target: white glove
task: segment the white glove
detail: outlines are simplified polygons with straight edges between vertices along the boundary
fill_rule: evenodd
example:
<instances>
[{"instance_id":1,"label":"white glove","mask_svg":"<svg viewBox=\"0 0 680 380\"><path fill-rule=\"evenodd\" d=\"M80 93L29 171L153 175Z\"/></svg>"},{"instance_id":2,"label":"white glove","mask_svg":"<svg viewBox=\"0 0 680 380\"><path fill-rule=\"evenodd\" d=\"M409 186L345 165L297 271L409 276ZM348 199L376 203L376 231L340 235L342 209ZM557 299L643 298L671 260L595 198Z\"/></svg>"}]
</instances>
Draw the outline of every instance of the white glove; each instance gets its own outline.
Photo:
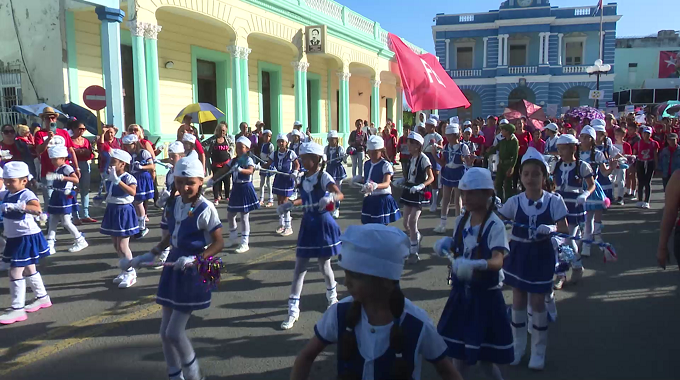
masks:
<instances>
[{"instance_id":1,"label":"white glove","mask_svg":"<svg viewBox=\"0 0 680 380\"><path fill-rule=\"evenodd\" d=\"M364 180L363 176L356 175L358 176L354 176L350 181L352 184L359 183L363 182Z\"/></svg>"},{"instance_id":2,"label":"white glove","mask_svg":"<svg viewBox=\"0 0 680 380\"><path fill-rule=\"evenodd\" d=\"M576 199L576 203L579 205L585 205L586 201L590 194L588 191L585 191L579 195Z\"/></svg>"},{"instance_id":3,"label":"white glove","mask_svg":"<svg viewBox=\"0 0 680 380\"><path fill-rule=\"evenodd\" d=\"M441 239L440 239L434 244L433 249L436 254L442 257L448 256L447 255L445 251L451 252L451 251L453 244L453 239L450 237L446 237Z\"/></svg>"},{"instance_id":4,"label":"white glove","mask_svg":"<svg viewBox=\"0 0 680 380\"><path fill-rule=\"evenodd\" d=\"M113 184L117 186L121 181L120 177L117 175L115 169L113 170L111 170L109 174L109 179Z\"/></svg>"},{"instance_id":5,"label":"white glove","mask_svg":"<svg viewBox=\"0 0 680 380\"><path fill-rule=\"evenodd\" d=\"M130 268L130 267L134 268L138 268L144 263L151 263L155 261L156 255L151 252L148 252L141 255L137 256L130 260L125 259L121 259L120 263L121 269L126 270ZM124 260L127 261L127 266L125 267L122 266Z\"/></svg>"},{"instance_id":6,"label":"white glove","mask_svg":"<svg viewBox=\"0 0 680 380\"><path fill-rule=\"evenodd\" d=\"M254 170L259 170L261 169L261 165L258 163L257 163L253 166Z\"/></svg>"},{"instance_id":7,"label":"white glove","mask_svg":"<svg viewBox=\"0 0 680 380\"><path fill-rule=\"evenodd\" d=\"M137 171L141 171L142 170L141 167L142 166L140 162L135 162L132 166L133 170Z\"/></svg>"},{"instance_id":8,"label":"white glove","mask_svg":"<svg viewBox=\"0 0 680 380\"><path fill-rule=\"evenodd\" d=\"M297 178L299 174L300 173L296 170L294 170L291 174L290 172L290 177L293 179L297 179Z\"/></svg>"},{"instance_id":9,"label":"white glove","mask_svg":"<svg viewBox=\"0 0 680 380\"><path fill-rule=\"evenodd\" d=\"M171 194L170 193L166 188L159 196L157 201L157 205L161 207L164 207L166 204Z\"/></svg>"},{"instance_id":10,"label":"white glove","mask_svg":"<svg viewBox=\"0 0 680 380\"><path fill-rule=\"evenodd\" d=\"M412 193L413 194L423 190L425 187L425 185L423 184L418 184L420 185L416 185L410 188L410 193Z\"/></svg>"},{"instance_id":11,"label":"white glove","mask_svg":"<svg viewBox=\"0 0 680 380\"><path fill-rule=\"evenodd\" d=\"M472 260L463 258L459 258L455 260L453 267L453 271L459 279L463 281L467 281L471 280L474 270L485 270L487 267L487 260Z\"/></svg>"},{"instance_id":12,"label":"white glove","mask_svg":"<svg viewBox=\"0 0 680 380\"><path fill-rule=\"evenodd\" d=\"M363 185L361 191L366 194L370 194L375 190L377 189L378 185L377 183L370 181Z\"/></svg>"},{"instance_id":13,"label":"white glove","mask_svg":"<svg viewBox=\"0 0 680 380\"><path fill-rule=\"evenodd\" d=\"M548 235L552 233L557 231L557 226L555 225L550 225L540 224L536 229L536 233L539 234Z\"/></svg>"},{"instance_id":14,"label":"white glove","mask_svg":"<svg viewBox=\"0 0 680 380\"><path fill-rule=\"evenodd\" d=\"M399 187L400 186L404 186L402 185L406 182L405 178L400 178L393 181L392 182L395 186Z\"/></svg>"},{"instance_id":15,"label":"white glove","mask_svg":"<svg viewBox=\"0 0 680 380\"><path fill-rule=\"evenodd\" d=\"M3 212L16 211L24 211L26 207L26 203L23 201L19 201L16 203L3 203L0 207L0 208Z\"/></svg>"},{"instance_id":16,"label":"white glove","mask_svg":"<svg viewBox=\"0 0 680 380\"><path fill-rule=\"evenodd\" d=\"M292 202L287 202L282 204L277 207L277 213L279 216L291 210L292 210L293 206L294 206Z\"/></svg>"},{"instance_id":17,"label":"white glove","mask_svg":"<svg viewBox=\"0 0 680 380\"><path fill-rule=\"evenodd\" d=\"M347 155L343 155L342 158L343 156L342 161L345 165L346 164L349 156Z\"/></svg>"},{"instance_id":18,"label":"white glove","mask_svg":"<svg viewBox=\"0 0 680 380\"><path fill-rule=\"evenodd\" d=\"M337 199L335 193L330 193L329 195L321 198L318 203L319 209L321 211L325 210L326 206L327 206L332 203L334 203Z\"/></svg>"},{"instance_id":19,"label":"white glove","mask_svg":"<svg viewBox=\"0 0 680 380\"><path fill-rule=\"evenodd\" d=\"M65 175L51 172L46 174L46 179L50 181L62 181Z\"/></svg>"},{"instance_id":20,"label":"white glove","mask_svg":"<svg viewBox=\"0 0 680 380\"><path fill-rule=\"evenodd\" d=\"M181 256L175 261L174 266L173 266L175 270L183 270L191 264L195 262L196 260L196 256Z\"/></svg>"},{"instance_id":21,"label":"white glove","mask_svg":"<svg viewBox=\"0 0 680 380\"><path fill-rule=\"evenodd\" d=\"M13 156L10 152L9 150L0 150L0 159L5 160L11 160Z\"/></svg>"}]
</instances>

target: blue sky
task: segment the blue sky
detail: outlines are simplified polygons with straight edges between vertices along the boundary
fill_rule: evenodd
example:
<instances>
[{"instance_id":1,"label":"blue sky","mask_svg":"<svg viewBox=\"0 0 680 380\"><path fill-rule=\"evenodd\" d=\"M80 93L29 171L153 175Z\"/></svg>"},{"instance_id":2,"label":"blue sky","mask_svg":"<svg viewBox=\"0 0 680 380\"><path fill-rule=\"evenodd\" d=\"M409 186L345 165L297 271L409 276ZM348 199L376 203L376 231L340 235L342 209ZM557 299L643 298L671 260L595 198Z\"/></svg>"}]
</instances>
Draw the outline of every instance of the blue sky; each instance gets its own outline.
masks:
<instances>
[{"instance_id":1,"label":"blue sky","mask_svg":"<svg viewBox=\"0 0 680 380\"><path fill-rule=\"evenodd\" d=\"M335 0L372 20L380 22L383 28L429 51L434 52L431 28L433 24L432 20L437 13L455 14L460 13L485 12L499 7L501 0ZM668 29L680 29L677 14L678 0L644 0L643 2L631 0L618 0L618 14L623 16L617 25L617 36L644 36L654 34L659 30ZM569 7L582 6L593 6L597 5L597 0L551 0L551 6ZM605 4L612 2L604 0Z\"/></svg>"}]
</instances>

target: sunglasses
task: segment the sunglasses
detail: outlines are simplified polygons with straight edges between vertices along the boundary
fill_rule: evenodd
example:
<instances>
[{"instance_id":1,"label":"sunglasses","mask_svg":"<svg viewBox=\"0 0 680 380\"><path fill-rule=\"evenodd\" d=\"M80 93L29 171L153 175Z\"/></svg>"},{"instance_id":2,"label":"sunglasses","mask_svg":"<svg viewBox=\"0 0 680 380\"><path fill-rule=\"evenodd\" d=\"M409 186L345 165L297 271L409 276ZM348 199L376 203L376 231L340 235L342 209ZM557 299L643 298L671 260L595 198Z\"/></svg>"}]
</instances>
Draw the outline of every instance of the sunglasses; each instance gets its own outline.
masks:
<instances>
[{"instance_id":1,"label":"sunglasses","mask_svg":"<svg viewBox=\"0 0 680 380\"><path fill-rule=\"evenodd\" d=\"M82 131L86 131L86 128L78 128L78 130Z\"/></svg>"},{"instance_id":2,"label":"sunglasses","mask_svg":"<svg viewBox=\"0 0 680 380\"><path fill-rule=\"evenodd\" d=\"M3 134L10 135L8 134L13 134L17 133L13 130L3 130L3 132L2 130Z\"/></svg>"}]
</instances>

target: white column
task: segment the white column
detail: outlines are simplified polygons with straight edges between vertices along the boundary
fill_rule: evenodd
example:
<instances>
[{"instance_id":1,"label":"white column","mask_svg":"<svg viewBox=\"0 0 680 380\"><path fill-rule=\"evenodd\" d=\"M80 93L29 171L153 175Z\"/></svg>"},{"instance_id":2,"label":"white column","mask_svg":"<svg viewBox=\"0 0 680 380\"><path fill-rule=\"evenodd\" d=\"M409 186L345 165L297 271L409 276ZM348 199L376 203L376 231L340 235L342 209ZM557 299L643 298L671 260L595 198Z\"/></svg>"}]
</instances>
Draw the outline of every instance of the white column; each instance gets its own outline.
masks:
<instances>
[{"instance_id":1,"label":"white column","mask_svg":"<svg viewBox=\"0 0 680 380\"><path fill-rule=\"evenodd\" d=\"M550 32L546 32L544 38L545 39L544 44L544 61L543 59L544 64L548 65L549 63L549 48Z\"/></svg>"},{"instance_id":2,"label":"white column","mask_svg":"<svg viewBox=\"0 0 680 380\"><path fill-rule=\"evenodd\" d=\"M497 37L498 43L498 57L497 66L502 66L503 62L502 58L503 56L503 39L502 35L498 35Z\"/></svg>"},{"instance_id":3,"label":"white column","mask_svg":"<svg viewBox=\"0 0 680 380\"><path fill-rule=\"evenodd\" d=\"M544 40L545 34L546 33L543 32L539 33L539 64L543 64L544 62Z\"/></svg>"},{"instance_id":4,"label":"white column","mask_svg":"<svg viewBox=\"0 0 680 380\"><path fill-rule=\"evenodd\" d=\"M564 35L563 33L559 33L558 36L558 65L562 65L562 40Z\"/></svg>"},{"instance_id":5,"label":"white column","mask_svg":"<svg viewBox=\"0 0 680 380\"><path fill-rule=\"evenodd\" d=\"M483 68L486 68L487 66L487 54L488 38L490 37L484 37L483 40L484 45L483 50Z\"/></svg>"},{"instance_id":6,"label":"white column","mask_svg":"<svg viewBox=\"0 0 680 380\"><path fill-rule=\"evenodd\" d=\"M504 37L504 57L503 64L504 66L508 66L509 45L509 34L505 34Z\"/></svg>"},{"instance_id":7,"label":"white column","mask_svg":"<svg viewBox=\"0 0 680 380\"><path fill-rule=\"evenodd\" d=\"M450 43L450 39L445 39L446 53L445 58L446 56L446 69L449 70L451 69L450 60L450 52L449 47Z\"/></svg>"}]
</instances>

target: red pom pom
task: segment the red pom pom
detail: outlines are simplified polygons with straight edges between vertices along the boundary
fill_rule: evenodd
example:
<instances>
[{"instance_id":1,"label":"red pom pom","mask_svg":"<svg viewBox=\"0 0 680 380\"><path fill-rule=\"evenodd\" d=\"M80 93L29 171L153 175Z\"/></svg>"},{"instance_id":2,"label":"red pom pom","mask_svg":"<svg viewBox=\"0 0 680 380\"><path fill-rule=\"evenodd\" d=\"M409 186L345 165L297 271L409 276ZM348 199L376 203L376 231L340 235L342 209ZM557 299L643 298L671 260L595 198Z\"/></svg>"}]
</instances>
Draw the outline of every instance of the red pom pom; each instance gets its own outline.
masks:
<instances>
[{"instance_id":1,"label":"red pom pom","mask_svg":"<svg viewBox=\"0 0 680 380\"><path fill-rule=\"evenodd\" d=\"M432 193L429 191L428 191L424 193L424 199L426 200L430 200L432 197Z\"/></svg>"},{"instance_id":2,"label":"red pom pom","mask_svg":"<svg viewBox=\"0 0 680 380\"><path fill-rule=\"evenodd\" d=\"M603 202L603 203L605 207L605 208L609 208L611 205L611 200L607 197L606 197Z\"/></svg>"},{"instance_id":3,"label":"red pom pom","mask_svg":"<svg viewBox=\"0 0 680 380\"><path fill-rule=\"evenodd\" d=\"M335 203L334 202L330 202L332 203L327 204L325 208L326 210L330 212L334 211L335 207Z\"/></svg>"}]
</instances>

